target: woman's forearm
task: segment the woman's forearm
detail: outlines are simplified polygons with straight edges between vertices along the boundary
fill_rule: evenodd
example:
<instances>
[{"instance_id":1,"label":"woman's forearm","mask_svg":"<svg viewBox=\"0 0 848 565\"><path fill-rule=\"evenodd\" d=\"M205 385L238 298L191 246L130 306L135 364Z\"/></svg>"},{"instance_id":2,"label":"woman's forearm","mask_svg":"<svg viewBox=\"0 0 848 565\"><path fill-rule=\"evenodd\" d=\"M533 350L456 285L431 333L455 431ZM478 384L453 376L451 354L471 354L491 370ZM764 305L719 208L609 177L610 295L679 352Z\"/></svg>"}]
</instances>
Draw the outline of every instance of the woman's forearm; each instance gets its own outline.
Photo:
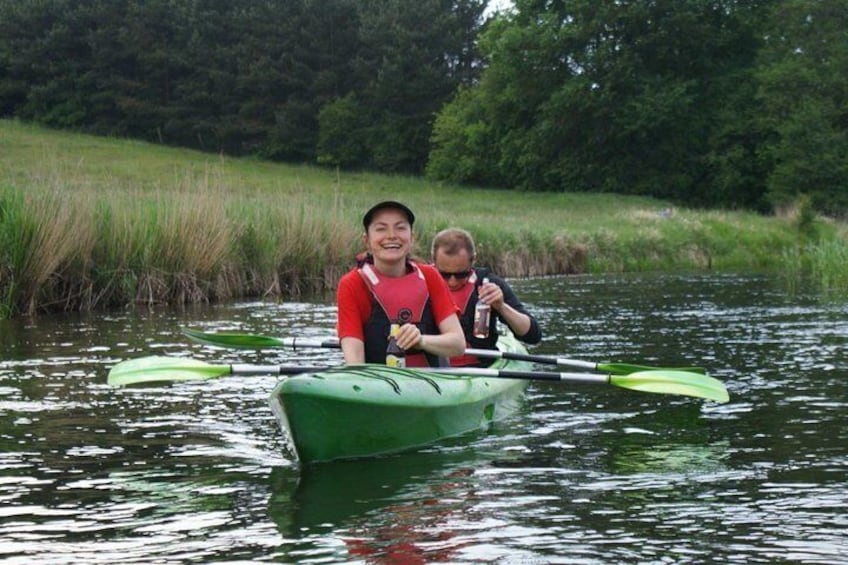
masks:
<instances>
[{"instance_id":1,"label":"woman's forearm","mask_svg":"<svg viewBox=\"0 0 848 565\"><path fill-rule=\"evenodd\" d=\"M419 328L414 324L404 324L399 330L397 337L398 345L407 351L413 349L420 349L430 354L441 357L449 357L461 355L465 348L465 338L457 315L451 315L439 324L440 334L422 334Z\"/></svg>"},{"instance_id":2,"label":"woman's forearm","mask_svg":"<svg viewBox=\"0 0 848 565\"><path fill-rule=\"evenodd\" d=\"M341 339L340 343L343 354L345 364L350 365L361 364L365 363L365 353L364 342L358 338L350 337L346 337Z\"/></svg>"}]
</instances>

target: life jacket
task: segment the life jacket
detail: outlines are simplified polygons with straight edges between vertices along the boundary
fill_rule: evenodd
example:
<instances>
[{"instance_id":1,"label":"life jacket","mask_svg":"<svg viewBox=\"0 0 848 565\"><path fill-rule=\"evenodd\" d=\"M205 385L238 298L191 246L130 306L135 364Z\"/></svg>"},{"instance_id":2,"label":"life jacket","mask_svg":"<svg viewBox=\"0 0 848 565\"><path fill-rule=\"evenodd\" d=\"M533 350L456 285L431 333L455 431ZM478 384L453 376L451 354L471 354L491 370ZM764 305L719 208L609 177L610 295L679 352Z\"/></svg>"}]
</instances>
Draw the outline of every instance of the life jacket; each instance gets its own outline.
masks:
<instances>
[{"instance_id":1,"label":"life jacket","mask_svg":"<svg viewBox=\"0 0 848 565\"><path fill-rule=\"evenodd\" d=\"M480 339L473 337L473 329L475 309L477 301L477 292L482 282L482 277L478 275L478 269L474 269L472 273L468 278L465 285L455 290L451 290L451 295L455 303L461 311L460 321L466 341L466 348L489 349L496 349L497 332L490 330L489 337ZM450 358L450 366L491 366L492 360L484 359L464 354Z\"/></svg>"},{"instance_id":2,"label":"life jacket","mask_svg":"<svg viewBox=\"0 0 848 565\"><path fill-rule=\"evenodd\" d=\"M409 272L401 277L387 277L376 271L370 263L364 263L358 270L373 298L370 318L364 323L365 359L367 363L385 363L387 342L391 323L415 323L422 333L432 335L440 333L432 312L426 278L416 264L410 261L408 265ZM407 350L406 365L410 367L437 366L442 364L437 356L430 355L420 349Z\"/></svg>"}]
</instances>

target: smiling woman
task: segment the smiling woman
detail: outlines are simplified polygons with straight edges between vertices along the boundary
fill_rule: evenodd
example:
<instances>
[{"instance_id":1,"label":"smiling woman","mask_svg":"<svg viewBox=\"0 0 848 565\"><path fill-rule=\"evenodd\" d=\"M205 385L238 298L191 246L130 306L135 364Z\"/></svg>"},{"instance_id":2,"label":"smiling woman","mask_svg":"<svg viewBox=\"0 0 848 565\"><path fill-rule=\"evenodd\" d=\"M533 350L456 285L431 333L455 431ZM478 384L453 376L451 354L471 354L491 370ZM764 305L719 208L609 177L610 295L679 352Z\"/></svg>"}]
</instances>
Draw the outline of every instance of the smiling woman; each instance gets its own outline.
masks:
<instances>
[{"instance_id":1,"label":"smiling woman","mask_svg":"<svg viewBox=\"0 0 848 565\"><path fill-rule=\"evenodd\" d=\"M362 242L368 252L367 259L340 279L337 292L338 318L337 329L346 364L385 363L390 324L400 324L400 329L395 337L397 345L407 351L406 362L409 367L444 365L447 358L462 353L465 343L456 308L451 298L446 284L434 267L413 262L409 256L414 240L414 214L407 206L395 201L384 201L373 206L364 214Z\"/></svg>"}]
</instances>

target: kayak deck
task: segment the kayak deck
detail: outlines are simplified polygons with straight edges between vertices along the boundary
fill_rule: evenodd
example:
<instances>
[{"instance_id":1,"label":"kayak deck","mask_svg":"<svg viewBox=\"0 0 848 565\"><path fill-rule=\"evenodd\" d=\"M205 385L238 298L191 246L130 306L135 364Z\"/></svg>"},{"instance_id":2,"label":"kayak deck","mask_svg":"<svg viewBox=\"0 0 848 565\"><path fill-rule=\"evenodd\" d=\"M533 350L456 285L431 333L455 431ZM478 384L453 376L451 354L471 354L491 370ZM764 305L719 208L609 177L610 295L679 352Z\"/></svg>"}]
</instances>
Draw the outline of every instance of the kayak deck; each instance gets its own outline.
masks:
<instances>
[{"instance_id":1,"label":"kayak deck","mask_svg":"<svg viewBox=\"0 0 848 565\"><path fill-rule=\"evenodd\" d=\"M284 433L290 451L303 463L372 456L418 447L484 427L515 412L519 405L528 381L493 377L468 377L459 372L447 374L410 369L399 369L376 364L334 368L321 372L300 375L280 381L271 393L271 407ZM503 350L524 352L524 348L511 336L501 338L498 346ZM499 360L491 368L529 369L529 363Z\"/></svg>"}]
</instances>

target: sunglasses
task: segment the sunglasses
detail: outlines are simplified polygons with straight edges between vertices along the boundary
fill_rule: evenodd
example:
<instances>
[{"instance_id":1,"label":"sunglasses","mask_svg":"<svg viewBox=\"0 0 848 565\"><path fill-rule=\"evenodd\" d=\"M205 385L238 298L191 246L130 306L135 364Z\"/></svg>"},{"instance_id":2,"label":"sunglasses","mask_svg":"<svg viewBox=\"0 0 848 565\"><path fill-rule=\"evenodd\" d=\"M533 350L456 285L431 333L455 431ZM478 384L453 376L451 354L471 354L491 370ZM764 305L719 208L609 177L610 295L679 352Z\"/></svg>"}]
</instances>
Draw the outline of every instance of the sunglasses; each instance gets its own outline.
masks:
<instances>
[{"instance_id":1,"label":"sunglasses","mask_svg":"<svg viewBox=\"0 0 848 565\"><path fill-rule=\"evenodd\" d=\"M452 277L458 279L463 279L469 277L474 270L470 268L464 271L454 272L448 272L439 270L440 275L446 280L448 280Z\"/></svg>"}]
</instances>

